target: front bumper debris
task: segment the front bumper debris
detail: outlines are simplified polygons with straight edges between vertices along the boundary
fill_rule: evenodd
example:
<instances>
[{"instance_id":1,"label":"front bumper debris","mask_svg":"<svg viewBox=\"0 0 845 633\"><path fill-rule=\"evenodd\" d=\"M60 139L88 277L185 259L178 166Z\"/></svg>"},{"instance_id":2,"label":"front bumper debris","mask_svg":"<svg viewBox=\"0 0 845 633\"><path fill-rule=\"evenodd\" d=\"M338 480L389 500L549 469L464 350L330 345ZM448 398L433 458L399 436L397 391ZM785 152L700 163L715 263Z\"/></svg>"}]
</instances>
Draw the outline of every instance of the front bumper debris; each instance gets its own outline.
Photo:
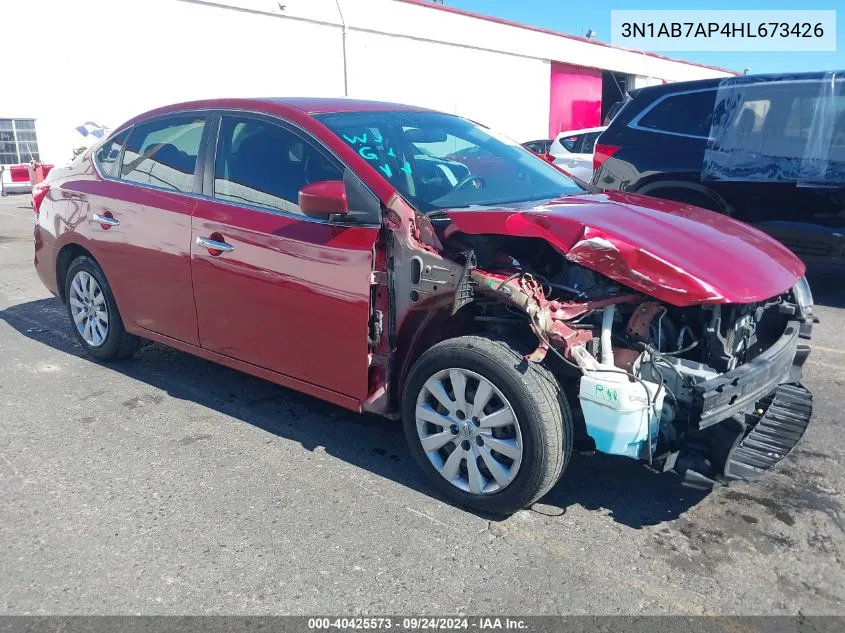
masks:
<instances>
[{"instance_id":1,"label":"front bumper debris","mask_svg":"<svg viewBox=\"0 0 845 633\"><path fill-rule=\"evenodd\" d=\"M804 435L812 415L812 394L801 384L802 368L810 352L811 323L795 320L788 323L782 336L774 345L746 364L694 387L693 423L697 422L697 444L687 448L686 455L673 464L687 486L700 489L709 489L718 485L757 479L790 453ZM706 457L708 467L703 467L702 457ZM704 450L702 444L710 446Z\"/></svg>"},{"instance_id":2,"label":"front bumper debris","mask_svg":"<svg viewBox=\"0 0 845 633\"><path fill-rule=\"evenodd\" d=\"M713 379L694 386L694 419L698 420L698 428L703 429L733 416L749 411L756 402L771 394L779 384L800 381L803 364L809 355L811 347L800 340L810 338L809 326L798 321L790 321L780 339L773 345L751 361Z\"/></svg>"},{"instance_id":3,"label":"front bumper debris","mask_svg":"<svg viewBox=\"0 0 845 633\"><path fill-rule=\"evenodd\" d=\"M789 454L804 434L811 418L813 405L813 396L802 384L781 384L772 396L766 399L768 402L760 403L760 407L766 407L765 412L740 442L733 447L728 456L724 469L724 480L729 481L749 481L757 478Z\"/></svg>"}]
</instances>

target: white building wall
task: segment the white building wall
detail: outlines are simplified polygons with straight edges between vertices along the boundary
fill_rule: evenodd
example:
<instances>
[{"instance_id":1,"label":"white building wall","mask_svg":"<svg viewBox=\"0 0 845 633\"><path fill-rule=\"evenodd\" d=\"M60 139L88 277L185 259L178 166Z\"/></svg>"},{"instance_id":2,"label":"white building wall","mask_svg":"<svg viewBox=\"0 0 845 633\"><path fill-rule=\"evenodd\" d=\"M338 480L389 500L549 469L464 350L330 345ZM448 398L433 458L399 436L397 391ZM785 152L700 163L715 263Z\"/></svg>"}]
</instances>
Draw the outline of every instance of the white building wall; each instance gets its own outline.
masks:
<instances>
[{"instance_id":1,"label":"white building wall","mask_svg":"<svg viewBox=\"0 0 845 633\"><path fill-rule=\"evenodd\" d=\"M645 76L638 75L632 77L630 89L638 89L650 86L659 85L662 83L662 80L657 78Z\"/></svg>"},{"instance_id":2,"label":"white building wall","mask_svg":"<svg viewBox=\"0 0 845 633\"><path fill-rule=\"evenodd\" d=\"M33 73L22 82L18 71L14 87L0 88L0 115L35 117L42 161L62 164L71 157L72 149L92 140L83 138L74 128L88 121L114 128L138 113L169 103L208 97L311 96L337 96L343 94L342 32L340 27L176 0L75 0L41 0L39 9L50 14L50 20L38 20L36 28L24 28L3 32L9 50L33 51ZM3 3L2 16L19 24L34 24L29 3Z\"/></svg>"},{"instance_id":3,"label":"white building wall","mask_svg":"<svg viewBox=\"0 0 845 633\"><path fill-rule=\"evenodd\" d=\"M719 71L394 0L110 0L39 0L37 19L29 2L4 2L0 15L9 24L32 25L3 31L7 50L32 51L32 71L23 75L16 71L13 85L0 83L0 117L36 117L42 161L62 164L74 149L87 141L73 129L89 120L113 128L137 113L168 103L207 97L293 96L342 96L347 87L349 96L419 104L459 114L497 128L520 141L545 137L549 125L550 60L607 69L668 81L719 76Z\"/></svg>"},{"instance_id":4,"label":"white building wall","mask_svg":"<svg viewBox=\"0 0 845 633\"><path fill-rule=\"evenodd\" d=\"M355 27L409 37L496 51L533 58L556 61L637 75L650 76L672 81L700 79L731 74L709 68L635 51L612 47L598 42L564 36L560 34L488 20L395 0L340 0L347 23ZM291 0L291 4L309 4L316 0ZM253 0L266 3L271 0ZM239 0L223 0L228 3Z\"/></svg>"},{"instance_id":5,"label":"white building wall","mask_svg":"<svg viewBox=\"0 0 845 633\"><path fill-rule=\"evenodd\" d=\"M353 30L349 34L347 43L349 76L349 92L351 96L413 104L460 115L496 129L520 141L546 137L548 128L550 97L550 62L481 50Z\"/></svg>"}]
</instances>

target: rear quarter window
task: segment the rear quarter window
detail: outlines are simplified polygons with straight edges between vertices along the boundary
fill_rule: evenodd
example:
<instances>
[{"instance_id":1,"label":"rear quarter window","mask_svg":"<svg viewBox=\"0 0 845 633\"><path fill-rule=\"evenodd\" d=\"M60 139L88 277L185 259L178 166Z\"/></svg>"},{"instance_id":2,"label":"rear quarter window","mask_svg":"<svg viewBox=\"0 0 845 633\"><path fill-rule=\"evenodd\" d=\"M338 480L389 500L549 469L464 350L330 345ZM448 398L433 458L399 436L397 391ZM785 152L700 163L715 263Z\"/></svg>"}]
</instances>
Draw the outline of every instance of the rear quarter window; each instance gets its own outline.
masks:
<instances>
[{"instance_id":1,"label":"rear quarter window","mask_svg":"<svg viewBox=\"0 0 845 633\"><path fill-rule=\"evenodd\" d=\"M116 177L118 174L118 163L121 151L129 134L129 130L125 130L105 142L95 153L95 161L101 172L108 177Z\"/></svg>"},{"instance_id":2,"label":"rear quarter window","mask_svg":"<svg viewBox=\"0 0 845 633\"><path fill-rule=\"evenodd\" d=\"M594 152L596 142L601 133L602 132L593 132L584 135L584 138L581 150L581 153L590 154Z\"/></svg>"},{"instance_id":3,"label":"rear quarter window","mask_svg":"<svg viewBox=\"0 0 845 633\"><path fill-rule=\"evenodd\" d=\"M635 122L637 127L659 131L705 138L709 136L713 115L716 90L705 90L696 92L682 93L668 96L657 102L648 109Z\"/></svg>"},{"instance_id":4,"label":"rear quarter window","mask_svg":"<svg viewBox=\"0 0 845 633\"><path fill-rule=\"evenodd\" d=\"M569 152L575 152L576 148L579 143L581 139L581 135L575 135L561 138L560 141L561 145Z\"/></svg>"}]
</instances>

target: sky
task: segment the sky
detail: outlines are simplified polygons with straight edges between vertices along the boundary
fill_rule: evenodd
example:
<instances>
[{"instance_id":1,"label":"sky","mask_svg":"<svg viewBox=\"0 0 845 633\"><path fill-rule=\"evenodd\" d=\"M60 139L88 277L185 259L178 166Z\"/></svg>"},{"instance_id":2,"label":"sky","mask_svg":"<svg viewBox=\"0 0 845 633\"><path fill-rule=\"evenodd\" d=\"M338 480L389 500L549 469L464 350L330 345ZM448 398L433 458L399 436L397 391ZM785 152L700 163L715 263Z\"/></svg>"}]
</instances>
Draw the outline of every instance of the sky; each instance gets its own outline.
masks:
<instances>
[{"instance_id":1,"label":"sky","mask_svg":"<svg viewBox=\"0 0 845 633\"><path fill-rule=\"evenodd\" d=\"M577 0L573 2L562 0L444 0L444 5L581 36L590 28L598 32L596 39L606 42L610 42L610 9L752 9L761 10L784 9L837 9L837 50L833 52L687 52L676 51L661 53L668 56L741 71L748 68L752 74L825 70L845 70L845 2L841 0L715 0L703 1L653 0L625 0L601 1Z\"/></svg>"}]
</instances>

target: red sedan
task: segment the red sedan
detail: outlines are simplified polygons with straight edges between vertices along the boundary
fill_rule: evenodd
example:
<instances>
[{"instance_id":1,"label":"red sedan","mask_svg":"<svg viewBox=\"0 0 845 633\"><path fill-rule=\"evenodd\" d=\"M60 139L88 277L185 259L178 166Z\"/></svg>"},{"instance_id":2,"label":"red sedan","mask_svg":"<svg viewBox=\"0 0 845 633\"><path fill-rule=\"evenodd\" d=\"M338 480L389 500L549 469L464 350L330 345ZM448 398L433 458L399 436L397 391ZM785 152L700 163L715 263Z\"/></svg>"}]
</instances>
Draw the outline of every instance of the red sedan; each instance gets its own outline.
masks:
<instances>
[{"instance_id":1,"label":"red sedan","mask_svg":"<svg viewBox=\"0 0 845 633\"><path fill-rule=\"evenodd\" d=\"M557 482L576 442L678 472L693 486L755 477L790 451L809 423L812 397L800 382L801 365L807 357L813 305L801 262L779 243L755 229L707 210L639 196L591 190L512 141L466 119L414 107L339 99L229 100L184 103L159 109L134 118L67 168L54 170L36 197L35 264L43 283L65 303L75 334L91 355L103 362L132 355L146 341L156 341L358 411L368 411L402 419L412 454L437 488L460 504L487 511L510 512L533 503Z\"/></svg>"}]
</instances>

